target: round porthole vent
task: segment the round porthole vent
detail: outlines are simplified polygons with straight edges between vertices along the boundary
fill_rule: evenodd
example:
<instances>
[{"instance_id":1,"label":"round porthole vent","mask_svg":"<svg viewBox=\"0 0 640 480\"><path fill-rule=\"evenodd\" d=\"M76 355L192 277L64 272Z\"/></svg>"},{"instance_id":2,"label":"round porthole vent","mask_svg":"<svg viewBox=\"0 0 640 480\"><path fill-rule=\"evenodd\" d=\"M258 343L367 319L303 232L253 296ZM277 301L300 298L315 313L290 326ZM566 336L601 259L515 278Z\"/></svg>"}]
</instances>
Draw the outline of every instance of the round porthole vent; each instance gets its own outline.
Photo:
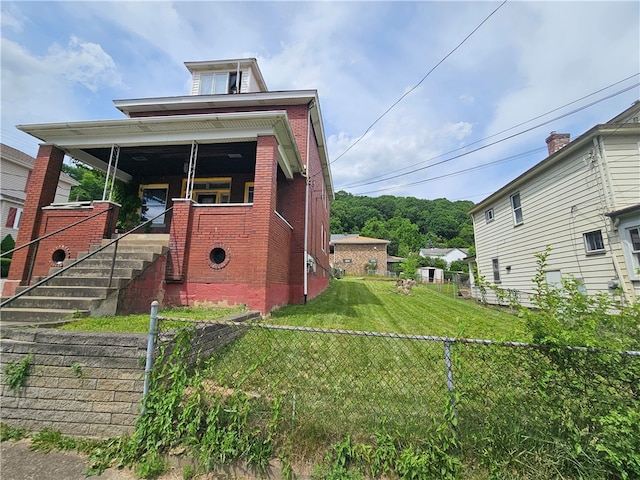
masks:
<instances>
[{"instance_id":1,"label":"round porthole vent","mask_svg":"<svg viewBox=\"0 0 640 480\"><path fill-rule=\"evenodd\" d=\"M228 263L230 259L227 249L222 246L216 246L210 251L209 256L209 264L210 268L215 269L221 269L225 267Z\"/></svg>"}]
</instances>

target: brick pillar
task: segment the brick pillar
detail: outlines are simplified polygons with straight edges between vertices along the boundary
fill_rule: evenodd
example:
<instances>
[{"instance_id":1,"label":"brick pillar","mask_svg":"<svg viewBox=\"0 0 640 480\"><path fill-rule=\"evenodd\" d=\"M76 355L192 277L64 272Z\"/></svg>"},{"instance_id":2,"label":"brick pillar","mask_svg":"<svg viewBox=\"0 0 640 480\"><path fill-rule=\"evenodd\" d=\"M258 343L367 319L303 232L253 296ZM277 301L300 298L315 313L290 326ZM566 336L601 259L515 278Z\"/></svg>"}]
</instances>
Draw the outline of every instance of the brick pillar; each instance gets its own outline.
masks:
<instances>
[{"instance_id":1,"label":"brick pillar","mask_svg":"<svg viewBox=\"0 0 640 480\"><path fill-rule=\"evenodd\" d=\"M26 197L16 243L17 247L27 243L37 238L43 216L42 207L52 204L54 200L65 153L53 145L41 145L39 149L27 188ZM31 262L36 252L36 245L17 250L13 255L7 282L14 283L13 287L5 286L5 293L8 287L15 292L16 285L26 283Z\"/></svg>"},{"instance_id":2,"label":"brick pillar","mask_svg":"<svg viewBox=\"0 0 640 480\"><path fill-rule=\"evenodd\" d=\"M254 248L250 283L260 289L266 289L269 284L268 277L269 255L271 224L276 206L276 199L278 144L276 138L272 136L260 136L257 141L256 164L254 183L254 200L252 212L253 216L253 226L252 235ZM266 297L264 301L266 306Z\"/></svg>"},{"instance_id":3,"label":"brick pillar","mask_svg":"<svg viewBox=\"0 0 640 480\"><path fill-rule=\"evenodd\" d=\"M167 273L166 277L167 281L180 282L185 280L187 272L188 251L189 247L189 240L192 227L193 211L193 200L187 199L172 199L173 203L173 207L170 231L170 249L167 264Z\"/></svg>"},{"instance_id":4,"label":"brick pillar","mask_svg":"<svg viewBox=\"0 0 640 480\"><path fill-rule=\"evenodd\" d=\"M102 215L98 215L94 220L97 221L97 227L96 234L99 235L99 239L105 238L106 239L111 238L112 233L115 231L120 208L119 205L109 201L96 201L98 200L92 202L93 210L93 214L94 214L111 209L111 211Z\"/></svg>"}]
</instances>

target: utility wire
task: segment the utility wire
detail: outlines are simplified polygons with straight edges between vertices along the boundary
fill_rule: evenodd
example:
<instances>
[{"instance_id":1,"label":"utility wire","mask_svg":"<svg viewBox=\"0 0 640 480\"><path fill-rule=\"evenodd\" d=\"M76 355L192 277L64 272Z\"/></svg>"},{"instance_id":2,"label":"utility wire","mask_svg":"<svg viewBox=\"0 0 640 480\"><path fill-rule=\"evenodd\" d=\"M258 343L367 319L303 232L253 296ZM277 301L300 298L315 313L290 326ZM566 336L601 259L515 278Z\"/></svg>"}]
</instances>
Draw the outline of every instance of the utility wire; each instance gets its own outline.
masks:
<instances>
[{"instance_id":1,"label":"utility wire","mask_svg":"<svg viewBox=\"0 0 640 480\"><path fill-rule=\"evenodd\" d=\"M582 97L527 120L518 124L486 137L464 145L445 153L435 156L423 161L407 166L395 171L400 172L445 156L467 148L470 146L480 143L541 118L593 96L640 75L640 73L636 73L623 79ZM385 176L394 173L394 170L386 173L377 175L345 186L342 188L349 188L367 185L370 180L374 180Z\"/></svg>"},{"instance_id":2,"label":"utility wire","mask_svg":"<svg viewBox=\"0 0 640 480\"><path fill-rule=\"evenodd\" d=\"M383 191L394 190L398 188L418 185L445 178L461 175L473 171L482 169L496 165L516 160L547 149L546 147L540 147L535 149L520 153L504 158L453 172L434 177L432 177L414 182L406 184L384 188L369 192L360 193L357 195L366 195Z\"/></svg>"},{"instance_id":3,"label":"utility wire","mask_svg":"<svg viewBox=\"0 0 640 480\"><path fill-rule=\"evenodd\" d=\"M364 186L382 182L414 173L443 164L489 147L518 136L538 128L552 122L573 114L590 107L596 104L614 97L639 86L640 82L600 99L561 115L508 136L463 153L440 161L426 166L403 173L381 179L365 182L361 182L356 186ZM348 188L348 186L342 188ZM393 188L399 188L399 186Z\"/></svg>"},{"instance_id":4,"label":"utility wire","mask_svg":"<svg viewBox=\"0 0 640 480\"><path fill-rule=\"evenodd\" d=\"M422 79L410 89L406 92L388 108L372 123L368 127L362 135L355 141L343 152L330 162L330 165L336 162L362 140L371 129L385 116L408 95L421 85L428 76L440 65L446 60L456 51L478 30L503 6L509 1L505 0L494 10L479 24L451 51L446 55L424 75Z\"/></svg>"}]
</instances>

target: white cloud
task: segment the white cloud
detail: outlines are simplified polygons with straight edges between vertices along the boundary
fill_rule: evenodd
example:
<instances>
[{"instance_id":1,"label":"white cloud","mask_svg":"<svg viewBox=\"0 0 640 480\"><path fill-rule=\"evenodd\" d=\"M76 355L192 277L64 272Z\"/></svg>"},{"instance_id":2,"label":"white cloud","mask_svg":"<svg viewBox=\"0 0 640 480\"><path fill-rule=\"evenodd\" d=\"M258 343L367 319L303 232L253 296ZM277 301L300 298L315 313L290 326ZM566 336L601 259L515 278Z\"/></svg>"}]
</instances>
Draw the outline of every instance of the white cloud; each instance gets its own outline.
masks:
<instances>
[{"instance_id":1,"label":"white cloud","mask_svg":"<svg viewBox=\"0 0 640 480\"><path fill-rule=\"evenodd\" d=\"M547 155L539 152L470 174L429 180L542 146L550 130L569 131L575 136L618 113L639 96L637 90L498 145L434 166L440 161L463 152L459 148L534 117L640 71L638 5L634 2L508 2L427 78L423 77L498 6L498 2L274 2L50 2L45 16L31 2L2 4L3 35L2 56L3 134L5 122L26 123L120 116L110 102L128 86L127 95L150 97L187 94L189 78L183 61L249 57L256 57L270 90L318 89L331 161L341 154L371 127L365 137L331 167L336 188L414 170L410 175L351 189L353 193L365 192L428 197L481 199ZM422 80L421 85L372 125L405 92ZM60 39L72 39L65 45L50 46Z\"/></svg>"},{"instance_id":2,"label":"white cloud","mask_svg":"<svg viewBox=\"0 0 640 480\"><path fill-rule=\"evenodd\" d=\"M23 29L23 25L25 20L24 17L18 9L14 5L10 5L5 8L0 16L0 23L3 29L9 29L20 33Z\"/></svg>"},{"instance_id":3,"label":"white cloud","mask_svg":"<svg viewBox=\"0 0 640 480\"><path fill-rule=\"evenodd\" d=\"M82 41L73 35L67 46L53 45L49 50L48 55L41 60L46 70L54 71L71 81L79 83L94 93L101 87L122 87L122 81L112 58L98 44Z\"/></svg>"}]
</instances>

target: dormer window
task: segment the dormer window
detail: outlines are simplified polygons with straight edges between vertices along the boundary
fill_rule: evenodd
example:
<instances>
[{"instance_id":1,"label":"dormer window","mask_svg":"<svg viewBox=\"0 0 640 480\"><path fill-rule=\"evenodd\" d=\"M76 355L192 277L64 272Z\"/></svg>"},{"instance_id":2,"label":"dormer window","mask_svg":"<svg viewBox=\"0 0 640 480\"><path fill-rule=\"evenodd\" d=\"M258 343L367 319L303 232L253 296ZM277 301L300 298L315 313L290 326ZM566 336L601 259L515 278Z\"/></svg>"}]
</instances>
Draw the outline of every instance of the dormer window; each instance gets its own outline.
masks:
<instances>
[{"instance_id":1,"label":"dormer window","mask_svg":"<svg viewBox=\"0 0 640 480\"><path fill-rule=\"evenodd\" d=\"M237 93L239 92L242 76L242 72L237 72L214 73L201 73L200 78L199 95L205 95L218 94Z\"/></svg>"}]
</instances>

